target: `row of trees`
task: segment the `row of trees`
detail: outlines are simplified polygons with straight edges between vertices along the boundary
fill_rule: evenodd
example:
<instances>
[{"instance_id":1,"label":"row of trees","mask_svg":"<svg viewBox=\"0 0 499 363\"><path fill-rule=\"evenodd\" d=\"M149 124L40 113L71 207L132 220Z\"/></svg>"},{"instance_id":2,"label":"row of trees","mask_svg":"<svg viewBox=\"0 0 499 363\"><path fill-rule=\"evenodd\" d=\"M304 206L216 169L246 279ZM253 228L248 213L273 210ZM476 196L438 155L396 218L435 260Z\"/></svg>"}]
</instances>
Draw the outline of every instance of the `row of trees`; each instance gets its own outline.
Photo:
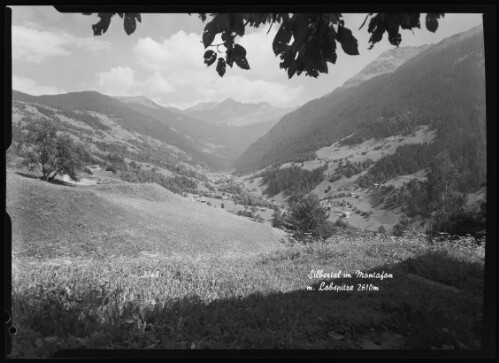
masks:
<instances>
[{"instance_id":1,"label":"row of trees","mask_svg":"<svg viewBox=\"0 0 499 363\"><path fill-rule=\"evenodd\" d=\"M296 166L281 168L272 168L265 171L262 175L262 183L267 184L266 193L271 196L279 193L283 191L285 194L289 195L293 193L307 193L320 183L324 178L324 172L327 168L326 166L309 171Z\"/></svg>"},{"instance_id":2,"label":"row of trees","mask_svg":"<svg viewBox=\"0 0 499 363\"><path fill-rule=\"evenodd\" d=\"M367 169L375 162L370 159L367 159L361 162L356 162L352 163L349 159L344 163L340 162L335 172L329 176L329 182L333 182L343 177L349 178L354 175L358 174Z\"/></svg>"},{"instance_id":3,"label":"row of trees","mask_svg":"<svg viewBox=\"0 0 499 363\"><path fill-rule=\"evenodd\" d=\"M376 119L371 119L360 124L353 135L339 141L338 145L352 145L359 144L367 140L387 137L395 135L405 136L415 131L420 122L426 121L414 112L409 111L404 113L398 114L394 116L388 117L382 114ZM382 110L386 113L388 111Z\"/></svg>"}]
</instances>

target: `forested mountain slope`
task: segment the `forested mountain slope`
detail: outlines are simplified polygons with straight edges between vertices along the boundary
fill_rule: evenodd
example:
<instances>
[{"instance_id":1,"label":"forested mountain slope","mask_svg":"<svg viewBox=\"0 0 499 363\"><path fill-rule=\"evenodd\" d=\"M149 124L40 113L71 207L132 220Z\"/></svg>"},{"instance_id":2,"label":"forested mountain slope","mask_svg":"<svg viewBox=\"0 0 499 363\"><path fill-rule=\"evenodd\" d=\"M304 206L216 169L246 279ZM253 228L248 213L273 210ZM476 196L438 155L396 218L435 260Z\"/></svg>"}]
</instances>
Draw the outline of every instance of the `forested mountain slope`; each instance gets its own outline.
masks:
<instances>
[{"instance_id":1,"label":"forested mountain slope","mask_svg":"<svg viewBox=\"0 0 499 363\"><path fill-rule=\"evenodd\" d=\"M240 116L253 121L238 125L221 124L215 121L211 122L209 118L216 119L216 115L199 111L199 113L192 113L181 110L174 111L170 108L163 107L144 97L122 97L118 99L137 111L154 118L162 122L169 127L201 146L203 151L212 155L220 161L217 168L228 168L233 161L256 140L267 132L277 123L279 119L259 121L258 114L250 112L253 104L236 103L246 109ZM237 110L233 112L225 108L227 115L223 117L221 109L216 112L224 119L235 114ZM215 107L220 104L213 104Z\"/></svg>"},{"instance_id":2,"label":"forested mountain slope","mask_svg":"<svg viewBox=\"0 0 499 363\"><path fill-rule=\"evenodd\" d=\"M373 78L357 86L339 88L324 97L311 101L285 117L264 136L248 148L234 164L238 172L243 174L261 169L273 164L280 164L290 161L301 161L315 156L315 151L340 140L345 144L355 145L365 140L396 135L407 135L426 125L437 134L431 144L400 147L392 156L379 160L372 168L373 179L382 180L398 174L408 174L425 167L438 150L449 149L452 158L457 164L462 176L461 187L465 188L483 181L486 169L485 124L485 76L483 34L480 26L466 32L455 35L431 46L427 50L403 64L393 72Z\"/></svg>"},{"instance_id":3,"label":"forested mountain slope","mask_svg":"<svg viewBox=\"0 0 499 363\"><path fill-rule=\"evenodd\" d=\"M202 143L179 132L171 127L173 120L180 117L172 112L163 113L163 118L160 120L148 114L141 112L114 98L94 91L73 92L65 94L53 95L33 96L19 92L13 91L14 107L19 104L15 101L38 105L41 110L45 109L49 118L54 117L59 114L67 113L73 116L79 115L80 119L94 129L106 130L110 128L99 121L99 117L109 117L119 127L128 132L154 139L162 143L178 148L186 154L192 163L197 163L214 168L219 168L224 164L221 158L206 152ZM96 112L99 116L91 115Z\"/></svg>"}]
</instances>

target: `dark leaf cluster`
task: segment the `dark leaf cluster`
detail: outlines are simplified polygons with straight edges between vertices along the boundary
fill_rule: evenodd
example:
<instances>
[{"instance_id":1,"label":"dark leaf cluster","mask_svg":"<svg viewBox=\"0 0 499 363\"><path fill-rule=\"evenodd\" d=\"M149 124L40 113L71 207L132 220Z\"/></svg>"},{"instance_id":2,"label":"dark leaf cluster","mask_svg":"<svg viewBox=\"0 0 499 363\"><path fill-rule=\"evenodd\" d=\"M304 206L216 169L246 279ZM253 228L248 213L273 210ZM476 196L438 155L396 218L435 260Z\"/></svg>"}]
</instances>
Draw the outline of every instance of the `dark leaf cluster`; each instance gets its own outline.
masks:
<instances>
[{"instance_id":1,"label":"dark leaf cluster","mask_svg":"<svg viewBox=\"0 0 499 363\"><path fill-rule=\"evenodd\" d=\"M94 36L104 35L102 34L106 33L110 25L112 17L117 14L120 18L124 19L123 24L124 29L127 35L131 35L136 29L136 21L141 22L141 13L96 13L100 20L97 23L92 25ZM90 15L93 13L82 13L85 15Z\"/></svg>"},{"instance_id":2,"label":"dark leaf cluster","mask_svg":"<svg viewBox=\"0 0 499 363\"><path fill-rule=\"evenodd\" d=\"M286 71L289 78L303 73L307 76L316 77L321 73L328 73L328 63L335 64L337 59L337 45L348 55L359 55L358 43L351 30L345 26L341 13L199 13L199 18L206 23L203 31L202 42L206 50L203 57L205 65L210 66L216 62L216 70L220 77L224 76L227 66L232 67L234 63L239 67L246 70L250 69L245 48L235 42L236 38L244 36L246 26L257 27L270 23L269 31L277 23L278 29L272 43L272 47L275 55L281 59L280 67ZM370 35L370 49L383 38L384 32L388 33L388 38L391 44L397 46L401 43L400 29L420 28L420 13L369 13L366 18L372 17L367 28ZM94 35L102 35L108 30L112 17L116 14L123 19L125 32L129 35L135 31L137 21L141 23L141 15L137 13L96 13L100 20L92 26ZM438 20L444 13L428 13L426 17L426 28L434 33L438 27ZM223 42L219 44L212 44L219 33ZM219 49L220 45L225 48L225 56ZM216 51L207 48L216 46ZM83 13L88 16L93 13Z\"/></svg>"}]
</instances>

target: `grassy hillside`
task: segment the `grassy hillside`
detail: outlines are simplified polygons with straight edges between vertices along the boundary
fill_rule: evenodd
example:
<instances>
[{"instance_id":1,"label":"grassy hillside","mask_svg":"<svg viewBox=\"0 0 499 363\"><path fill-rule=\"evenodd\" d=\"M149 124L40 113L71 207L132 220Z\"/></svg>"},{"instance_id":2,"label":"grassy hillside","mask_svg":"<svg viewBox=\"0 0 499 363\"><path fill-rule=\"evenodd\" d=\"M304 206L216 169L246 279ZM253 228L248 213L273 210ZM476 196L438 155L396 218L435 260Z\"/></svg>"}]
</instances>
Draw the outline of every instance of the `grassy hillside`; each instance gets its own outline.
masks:
<instances>
[{"instance_id":1,"label":"grassy hillside","mask_svg":"<svg viewBox=\"0 0 499 363\"><path fill-rule=\"evenodd\" d=\"M168 118L175 119L180 116L166 110L162 115L165 120L160 120L136 110L128 105L113 98L94 91L74 92L58 95L31 96L14 90L13 95L13 100L37 104L47 107L53 108L51 114L58 113L64 113L65 111L82 113L88 116L89 113L96 113L109 116L122 128L129 132L140 135L144 137L154 139L162 143L170 145L178 148L189 155L194 161L215 168L220 168L224 161L217 156L207 153L202 150L203 146L195 139L179 133L169 126L168 122ZM91 126L95 128L95 125L103 126L94 122Z\"/></svg>"},{"instance_id":2,"label":"grassy hillside","mask_svg":"<svg viewBox=\"0 0 499 363\"><path fill-rule=\"evenodd\" d=\"M46 357L61 348L124 349L333 349L479 349L481 342L483 279L483 246L477 248L465 243L428 246L418 237L387 239L371 236L335 236L327 242L301 246L283 247L270 253L194 257L186 256L153 256L118 257L101 260L82 258L40 260L28 258L16 258L13 268L13 291L14 321L19 332L13 339L14 357ZM356 272L391 273L394 278L378 279L342 278L333 280L309 279L309 272L320 269L329 272ZM320 291L321 282L356 286L354 292Z\"/></svg>"},{"instance_id":3,"label":"grassy hillside","mask_svg":"<svg viewBox=\"0 0 499 363\"><path fill-rule=\"evenodd\" d=\"M250 253L275 248L283 235L282 231L236 216L221 209L199 204L176 195L155 184L133 184L123 183L78 187L55 185L9 173L7 179L7 211L12 219L13 241L13 252L15 256L22 256L50 258L57 257L107 256L112 255L136 256L139 252L158 253L165 255L183 254L192 256L209 253Z\"/></svg>"},{"instance_id":4,"label":"grassy hillside","mask_svg":"<svg viewBox=\"0 0 499 363\"><path fill-rule=\"evenodd\" d=\"M13 357L46 357L63 348L209 349L218 348L335 349L478 349L481 343L484 243L470 238L430 245L418 234L389 239L378 234L338 234L324 242L305 245L281 243L282 231L176 195L154 184L131 184L120 182L75 187L51 184L16 174L9 170L7 174L7 211L11 217L13 250L12 283L13 323L19 331L13 338ZM349 271L354 278L309 278L311 269L327 272ZM354 292L321 291L319 287L331 284L354 286ZM392 273L393 279L356 278L356 270L366 273Z\"/></svg>"}]
</instances>

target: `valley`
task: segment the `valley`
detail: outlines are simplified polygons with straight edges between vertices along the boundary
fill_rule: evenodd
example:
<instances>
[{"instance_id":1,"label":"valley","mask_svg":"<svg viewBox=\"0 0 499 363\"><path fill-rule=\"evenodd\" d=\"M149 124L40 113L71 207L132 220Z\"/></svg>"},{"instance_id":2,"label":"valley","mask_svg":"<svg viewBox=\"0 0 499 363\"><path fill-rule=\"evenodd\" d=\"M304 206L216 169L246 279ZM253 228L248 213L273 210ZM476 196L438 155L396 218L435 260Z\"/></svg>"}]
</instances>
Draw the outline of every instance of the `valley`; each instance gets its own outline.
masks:
<instances>
[{"instance_id":1,"label":"valley","mask_svg":"<svg viewBox=\"0 0 499 363\"><path fill-rule=\"evenodd\" d=\"M7 178L8 197L7 210L13 221L13 262L12 266L14 315L19 332L12 341L15 357L48 357L61 347L68 349L211 349L215 348L334 349L477 349L480 345L481 315L477 312L482 303L484 246L468 239L429 246L419 234L387 238L374 234L338 233L326 243L292 244L285 240L282 231L176 195L154 184L131 184L116 180L89 186L54 185L8 171ZM355 292L320 291L318 281L308 280L309 272L325 268L329 271L384 271L393 274L394 278L373 282L379 291ZM335 284L364 284L362 279L338 279ZM438 304L443 299L453 299L453 305ZM426 304L435 304L436 310L428 312Z\"/></svg>"},{"instance_id":2,"label":"valley","mask_svg":"<svg viewBox=\"0 0 499 363\"><path fill-rule=\"evenodd\" d=\"M141 96L113 96L94 91L36 96L14 90L12 96L12 140L6 154L6 207L12 228L12 316L19 333L12 338L13 358L47 358L61 349L184 349L475 350L482 346L487 190L487 169L483 32L477 27L431 45L395 48L384 53L335 90L300 106L277 107L267 102L246 103L227 98L220 102L202 102L183 110ZM332 272L323 279L311 277L314 271ZM382 280L369 277L384 272L393 276ZM55 177L43 179L47 167ZM354 286L348 292L339 286Z\"/></svg>"}]
</instances>

